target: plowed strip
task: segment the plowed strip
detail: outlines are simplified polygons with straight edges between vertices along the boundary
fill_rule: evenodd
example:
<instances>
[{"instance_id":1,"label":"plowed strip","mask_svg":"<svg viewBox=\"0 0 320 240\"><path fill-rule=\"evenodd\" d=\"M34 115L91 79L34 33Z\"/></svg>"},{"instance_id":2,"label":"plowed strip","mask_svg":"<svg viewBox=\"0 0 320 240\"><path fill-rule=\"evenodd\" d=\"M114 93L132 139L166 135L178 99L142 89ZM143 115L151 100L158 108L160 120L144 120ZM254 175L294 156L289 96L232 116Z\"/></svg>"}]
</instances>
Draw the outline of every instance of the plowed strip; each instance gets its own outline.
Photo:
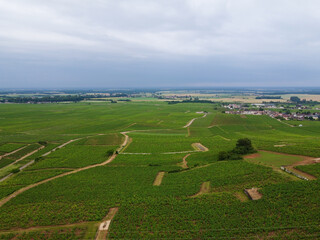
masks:
<instances>
[{"instance_id":1,"label":"plowed strip","mask_svg":"<svg viewBox=\"0 0 320 240\"><path fill-rule=\"evenodd\" d=\"M193 142L192 147L198 151L204 152L209 151L209 149L201 144L202 143L194 143Z\"/></svg>"},{"instance_id":2,"label":"plowed strip","mask_svg":"<svg viewBox=\"0 0 320 240\"><path fill-rule=\"evenodd\" d=\"M162 180L165 174L165 172L159 172L156 177L153 184L155 186L160 186L162 182Z\"/></svg>"}]
</instances>

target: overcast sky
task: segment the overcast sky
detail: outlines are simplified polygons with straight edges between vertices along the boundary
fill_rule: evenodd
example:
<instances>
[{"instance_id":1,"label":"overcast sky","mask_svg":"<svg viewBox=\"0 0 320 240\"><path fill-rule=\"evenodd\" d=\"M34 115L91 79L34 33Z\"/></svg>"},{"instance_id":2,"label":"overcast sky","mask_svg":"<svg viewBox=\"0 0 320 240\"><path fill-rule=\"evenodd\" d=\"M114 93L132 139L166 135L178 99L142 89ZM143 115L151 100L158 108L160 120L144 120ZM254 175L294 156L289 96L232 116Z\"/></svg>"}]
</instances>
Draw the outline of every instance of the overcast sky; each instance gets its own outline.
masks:
<instances>
[{"instance_id":1,"label":"overcast sky","mask_svg":"<svg viewBox=\"0 0 320 240\"><path fill-rule=\"evenodd\" d=\"M0 0L0 88L79 88L176 87L269 86L320 86L320 0L314 0L92 0Z\"/></svg>"}]
</instances>

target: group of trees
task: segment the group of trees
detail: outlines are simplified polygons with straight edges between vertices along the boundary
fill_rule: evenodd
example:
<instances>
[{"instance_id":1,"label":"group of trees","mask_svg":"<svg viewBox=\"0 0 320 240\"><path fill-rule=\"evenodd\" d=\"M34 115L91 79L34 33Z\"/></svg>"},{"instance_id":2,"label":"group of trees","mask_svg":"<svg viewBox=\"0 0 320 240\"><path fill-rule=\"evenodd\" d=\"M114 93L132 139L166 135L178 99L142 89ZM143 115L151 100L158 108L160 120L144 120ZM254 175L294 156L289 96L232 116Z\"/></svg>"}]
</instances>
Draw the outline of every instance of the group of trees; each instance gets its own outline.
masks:
<instances>
[{"instance_id":1,"label":"group of trees","mask_svg":"<svg viewBox=\"0 0 320 240\"><path fill-rule=\"evenodd\" d=\"M84 96L74 95L67 95L65 96L51 96L33 97L10 97L4 98L3 97L2 102L21 103L32 103L51 102L78 102L84 100L85 98Z\"/></svg>"},{"instance_id":2,"label":"group of trees","mask_svg":"<svg viewBox=\"0 0 320 240\"><path fill-rule=\"evenodd\" d=\"M280 96L257 96L256 99L282 99L282 97Z\"/></svg>"},{"instance_id":3,"label":"group of trees","mask_svg":"<svg viewBox=\"0 0 320 240\"><path fill-rule=\"evenodd\" d=\"M256 151L252 145L252 144L251 140L247 138L243 138L238 140L236 146L233 150L229 151L223 151L219 152L218 159L219 161L226 160L238 160L242 159L242 156L248 154L255 153Z\"/></svg>"}]
</instances>

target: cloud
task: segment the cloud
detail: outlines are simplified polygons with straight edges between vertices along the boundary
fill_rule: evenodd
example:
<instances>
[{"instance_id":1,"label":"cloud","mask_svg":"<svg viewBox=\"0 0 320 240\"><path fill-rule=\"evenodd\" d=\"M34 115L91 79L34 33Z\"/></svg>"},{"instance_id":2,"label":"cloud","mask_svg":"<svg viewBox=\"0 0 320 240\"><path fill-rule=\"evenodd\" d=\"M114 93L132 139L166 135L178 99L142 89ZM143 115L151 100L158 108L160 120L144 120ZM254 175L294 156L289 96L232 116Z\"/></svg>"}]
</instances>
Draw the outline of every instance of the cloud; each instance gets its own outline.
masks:
<instances>
[{"instance_id":1,"label":"cloud","mask_svg":"<svg viewBox=\"0 0 320 240\"><path fill-rule=\"evenodd\" d=\"M307 51L312 48L319 52L319 39L320 3L316 1L276 1L272 0L268 1L241 0L237 1L219 0L154 1L146 0L117 0L103 1L99 0L63 1L12 0L0 2L0 45L14 49L18 47L32 45L31 51L37 51L37 46L53 49L58 48L97 51L125 55L126 51L120 49L128 49L127 55L138 55L153 56L153 54L191 55L198 55L211 56L223 54L257 54L280 53L292 51L292 47L299 52Z\"/></svg>"},{"instance_id":2,"label":"cloud","mask_svg":"<svg viewBox=\"0 0 320 240\"><path fill-rule=\"evenodd\" d=\"M188 64L192 62L200 66L205 60L215 65L218 61L227 72L238 67L246 71L255 70L272 71L271 67L262 67L278 65L283 66L299 67L302 72L313 71L312 79L315 79L318 59L320 52L320 2L316 0L270 0L266 1L248 0L163 0L159 1L151 0L52 0L48 1L36 0L11 0L0 2L0 62L14 59L28 63L35 61L42 64L55 62L59 66L79 60L98 62L125 64L129 62L153 62L157 64L171 63L175 65L177 61L184 61ZM208 63L206 72L211 73L212 66ZM169 70L173 75L175 71ZM221 71L219 76L223 76Z\"/></svg>"}]
</instances>

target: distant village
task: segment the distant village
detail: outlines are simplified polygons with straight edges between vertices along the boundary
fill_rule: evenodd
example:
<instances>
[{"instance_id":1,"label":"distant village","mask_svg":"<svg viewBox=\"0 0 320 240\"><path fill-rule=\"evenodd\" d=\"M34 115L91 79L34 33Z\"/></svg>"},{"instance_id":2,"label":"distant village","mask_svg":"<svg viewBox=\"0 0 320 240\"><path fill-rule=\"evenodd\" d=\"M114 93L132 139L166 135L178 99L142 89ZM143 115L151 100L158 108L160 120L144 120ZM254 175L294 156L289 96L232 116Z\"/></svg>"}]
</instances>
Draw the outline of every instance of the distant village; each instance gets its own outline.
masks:
<instances>
[{"instance_id":1,"label":"distant village","mask_svg":"<svg viewBox=\"0 0 320 240\"><path fill-rule=\"evenodd\" d=\"M294 108L291 108L299 111L291 112L293 111L288 110L281 106L277 106L274 104L251 104L251 106L255 108L259 108L259 110L255 110L249 109L247 105L234 104L224 105L224 107L229 110L225 111L226 114L249 115L266 115L272 118L274 118L284 120L299 120L297 121L309 120L313 121L314 120L320 120L320 112L301 111L307 109L307 108L308 107L297 104ZM270 109L284 109L279 111L272 110ZM320 109L317 108L316 110L320 110Z\"/></svg>"}]
</instances>

